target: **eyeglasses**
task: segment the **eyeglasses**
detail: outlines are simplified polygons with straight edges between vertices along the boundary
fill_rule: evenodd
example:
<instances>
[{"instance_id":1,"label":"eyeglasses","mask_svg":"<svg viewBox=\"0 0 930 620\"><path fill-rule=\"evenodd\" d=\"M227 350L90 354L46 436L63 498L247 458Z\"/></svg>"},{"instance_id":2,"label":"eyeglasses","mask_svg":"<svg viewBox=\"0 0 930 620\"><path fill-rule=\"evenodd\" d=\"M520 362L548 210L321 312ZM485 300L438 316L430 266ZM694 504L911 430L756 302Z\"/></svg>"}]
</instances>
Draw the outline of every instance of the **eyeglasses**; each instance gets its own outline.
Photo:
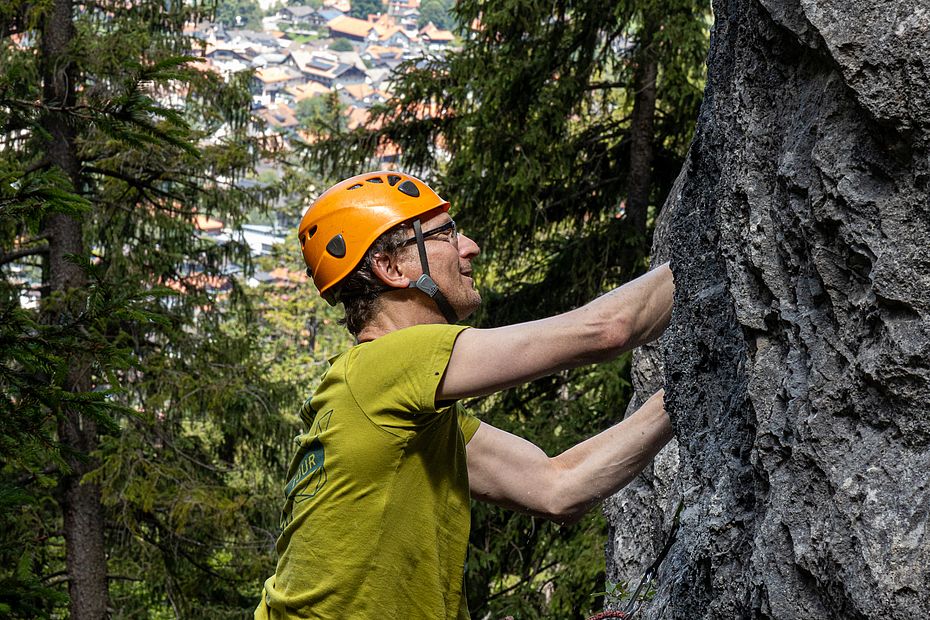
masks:
<instances>
[{"instance_id":1,"label":"eyeglasses","mask_svg":"<svg viewBox=\"0 0 930 620\"><path fill-rule=\"evenodd\" d=\"M450 220L450 221L438 227L422 233L422 238L425 239L439 235L448 231L451 231L447 238L440 239L438 240L447 241L453 244L457 244L457 230L454 220ZM404 247L411 244L416 243L416 237L414 237L404 241L400 247Z\"/></svg>"}]
</instances>

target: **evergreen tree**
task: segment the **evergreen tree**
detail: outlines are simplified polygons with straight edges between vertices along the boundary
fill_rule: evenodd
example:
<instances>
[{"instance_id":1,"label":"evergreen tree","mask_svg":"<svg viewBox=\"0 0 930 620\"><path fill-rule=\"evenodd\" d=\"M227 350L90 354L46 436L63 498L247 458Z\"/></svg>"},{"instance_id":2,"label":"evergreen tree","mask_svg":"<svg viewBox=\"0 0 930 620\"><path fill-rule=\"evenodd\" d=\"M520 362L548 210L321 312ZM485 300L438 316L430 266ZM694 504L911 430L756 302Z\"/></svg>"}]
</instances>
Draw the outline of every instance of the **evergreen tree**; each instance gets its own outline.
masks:
<instances>
[{"instance_id":1,"label":"evergreen tree","mask_svg":"<svg viewBox=\"0 0 930 620\"><path fill-rule=\"evenodd\" d=\"M373 167L372 153L388 141L401 147L403 169L426 177L452 205L454 218L483 248L476 271L485 301L479 324L492 326L537 318L574 307L645 270L651 225L683 162L700 103L711 6L704 0L601 1L533 3L520 0L493 3L467 0L455 4L456 20L466 28L462 50L411 62L396 70L393 100L373 108L369 125L307 146L306 163L336 177ZM563 528L476 504L466 580L472 614L576 617L598 603L591 595L603 589L603 520L596 514L573 528ZM610 366L569 372L471 404L483 419L534 441L553 454L617 421L629 400L627 357Z\"/></svg>"},{"instance_id":2,"label":"evergreen tree","mask_svg":"<svg viewBox=\"0 0 930 620\"><path fill-rule=\"evenodd\" d=\"M354 50L354 46L347 39L341 38L335 38L331 44L329 45L329 49L334 51L341 52L349 52Z\"/></svg>"},{"instance_id":3,"label":"evergreen tree","mask_svg":"<svg viewBox=\"0 0 930 620\"><path fill-rule=\"evenodd\" d=\"M285 383L269 378L255 352L251 310L229 268L249 268L248 247L238 242L219 243L196 233L197 216L219 217L235 228L246 211L273 197L269 187L250 194L236 184L264 152L248 135L250 98L246 76L226 82L185 55L191 50L182 26L209 16L206 6L155 1L82 4L19 0L0 7L0 316L0 448L0 614L16 617L61 617L66 603L71 618L138 617L167 613L186 618L226 617L253 609L259 585L271 569L270 545L277 519L273 509L279 483L274 467L295 429L276 407L294 400Z\"/></svg>"},{"instance_id":4,"label":"evergreen tree","mask_svg":"<svg viewBox=\"0 0 930 620\"><path fill-rule=\"evenodd\" d=\"M262 11L256 0L217 0L217 6L215 16L216 22L222 24L228 28L261 30Z\"/></svg>"},{"instance_id":5,"label":"evergreen tree","mask_svg":"<svg viewBox=\"0 0 930 620\"><path fill-rule=\"evenodd\" d=\"M374 15L381 14L384 9L383 3L379 0L352 0L351 7L349 14L351 16L360 19L367 19L368 15Z\"/></svg>"},{"instance_id":6,"label":"evergreen tree","mask_svg":"<svg viewBox=\"0 0 930 620\"><path fill-rule=\"evenodd\" d=\"M332 92L325 95L319 95L302 100L297 105L296 116L304 128L313 134L328 136L335 132L345 131L347 124L345 113L346 107L339 98L338 93Z\"/></svg>"},{"instance_id":7,"label":"evergreen tree","mask_svg":"<svg viewBox=\"0 0 930 620\"><path fill-rule=\"evenodd\" d=\"M425 0L421 3L420 10L420 17L418 21L419 26L423 27L430 23L442 29L452 29L455 25L455 20L452 11L454 3L448 0Z\"/></svg>"}]
</instances>

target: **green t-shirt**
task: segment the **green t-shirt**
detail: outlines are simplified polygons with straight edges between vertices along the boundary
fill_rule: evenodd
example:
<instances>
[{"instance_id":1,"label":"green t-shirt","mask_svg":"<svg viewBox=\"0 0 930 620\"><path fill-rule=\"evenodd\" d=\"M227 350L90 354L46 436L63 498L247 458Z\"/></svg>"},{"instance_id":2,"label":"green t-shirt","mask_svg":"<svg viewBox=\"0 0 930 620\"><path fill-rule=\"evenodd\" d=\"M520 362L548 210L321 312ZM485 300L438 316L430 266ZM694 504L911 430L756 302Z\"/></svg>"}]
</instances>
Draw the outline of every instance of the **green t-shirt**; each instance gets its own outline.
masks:
<instances>
[{"instance_id":1,"label":"green t-shirt","mask_svg":"<svg viewBox=\"0 0 930 620\"><path fill-rule=\"evenodd\" d=\"M461 585L470 524L469 489L464 447L481 422L465 413L457 402L435 403L436 390L448 364L454 342L465 326L421 325L397 331L354 347L334 359L320 386L300 413L310 430L297 438L298 450L289 469L281 534L276 545L278 560L275 574L264 583L263 599L255 613L256 619L322 618L327 619L366 618L410 620L465 619L469 616Z\"/></svg>"}]
</instances>

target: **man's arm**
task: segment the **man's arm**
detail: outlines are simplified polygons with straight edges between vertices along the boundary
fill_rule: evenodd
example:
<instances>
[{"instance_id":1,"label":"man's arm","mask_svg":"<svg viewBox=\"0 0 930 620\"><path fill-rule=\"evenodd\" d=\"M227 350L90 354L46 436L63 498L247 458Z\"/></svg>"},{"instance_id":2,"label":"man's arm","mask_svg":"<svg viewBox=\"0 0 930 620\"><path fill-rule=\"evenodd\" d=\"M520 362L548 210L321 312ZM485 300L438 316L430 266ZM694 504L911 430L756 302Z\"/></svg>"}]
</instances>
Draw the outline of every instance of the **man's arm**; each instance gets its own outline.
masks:
<instances>
[{"instance_id":1,"label":"man's arm","mask_svg":"<svg viewBox=\"0 0 930 620\"><path fill-rule=\"evenodd\" d=\"M467 445L467 461L471 493L474 498L548 518L562 524L575 522L590 508L629 483L653 458L674 435L664 408L663 391L659 391L631 416L616 425L552 458L530 442L484 423L479 428Z\"/></svg>"},{"instance_id":2,"label":"man's arm","mask_svg":"<svg viewBox=\"0 0 930 620\"><path fill-rule=\"evenodd\" d=\"M462 333L456 342L446 371L437 391L437 400L448 400L483 395L518 385L564 369L607 360L658 337L666 327L670 317L674 287L671 271L665 264L575 310L545 319L493 329L470 329Z\"/></svg>"}]
</instances>

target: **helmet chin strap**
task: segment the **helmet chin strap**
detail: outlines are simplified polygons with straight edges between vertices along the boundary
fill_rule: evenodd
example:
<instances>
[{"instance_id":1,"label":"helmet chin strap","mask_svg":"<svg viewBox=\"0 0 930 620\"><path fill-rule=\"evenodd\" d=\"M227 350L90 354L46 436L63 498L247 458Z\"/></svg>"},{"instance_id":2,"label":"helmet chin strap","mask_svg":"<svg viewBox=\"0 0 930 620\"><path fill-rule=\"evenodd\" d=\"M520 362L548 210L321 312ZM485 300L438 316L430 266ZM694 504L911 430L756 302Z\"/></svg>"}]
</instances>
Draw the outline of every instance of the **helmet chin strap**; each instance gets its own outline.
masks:
<instances>
[{"instance_id":1,"label":"helmet chin strap","mask_svg":"<svg viewBox=\"0 0 930 620\"><path fill-rule=\"evenodd\" d=\"M458 322L458 316L435 282L430 275L423 234L420 219L414 219L413 226L420 260L423 273L416 282L411 282L407 288L416 288L428 295L434 301L449 324L454 324Z\"/></svg>"}]
</instances>

